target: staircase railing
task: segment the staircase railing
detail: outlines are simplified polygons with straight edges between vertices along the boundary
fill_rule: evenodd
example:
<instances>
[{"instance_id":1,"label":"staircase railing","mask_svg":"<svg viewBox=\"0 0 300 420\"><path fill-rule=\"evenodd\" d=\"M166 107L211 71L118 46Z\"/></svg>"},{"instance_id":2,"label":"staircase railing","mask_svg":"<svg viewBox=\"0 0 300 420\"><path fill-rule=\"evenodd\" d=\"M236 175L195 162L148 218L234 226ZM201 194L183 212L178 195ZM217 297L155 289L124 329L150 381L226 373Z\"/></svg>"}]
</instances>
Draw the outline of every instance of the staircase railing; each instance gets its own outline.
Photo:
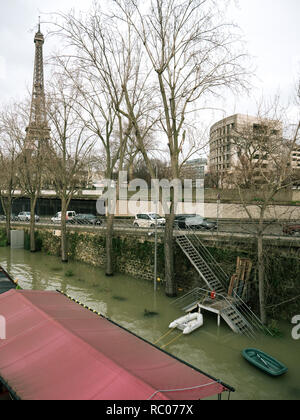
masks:
<instances>
[{"instance_id":1,"label":"staircase railing","mask_svg":"<svg viewBox=\"0 0 300 420\"><path fill-rule=\"evenodd\" d=\"M261 321L258 317L236 292L235 290L234 290L232 295L234 299L235 304L244 315L244 316L248 318L250 322L254 325L256 329L266 334L273 336L273 334Z\"/></svg>"},{"instance_id":2,"label":"staircase railing","mask_svg":"<svg viewBox=\"0 0 300 420\"><path fill-rule=\"evenodd\" d=\"M186 235L182 235L179 237L177 237L177 242L183 251L197 270L199 274L207 285L212 290L216 288L216 285L212 286L210 281L220 286L223 291L223 286L216 275L213 271L211 267L207 264L206 260L200 255L198 251L190 240ZM212 279L209 279L205 276L203 268L207 271ZM185 244L180 241L180 238L184 238ZM202 263L194 261L198 258L199 258ZM202 266L201 268L200 263Z\"/></svg>"},{"instance_id":3,"label":"staircase railing","mask_svg":"<svg viewBox=\"0 0 300 420\"><path fill-rule=\"evenodd\" d=\"M199 287L198 287L190 291L189 291L189 292L173 301L172 304L178 307L180 307L184 310L189 306L194 303L197 304L201 297L203 298L203 293L200 291L204 290Z\"/></svg>"},{"instance_id":4,"label":"staircase railing","mask_svg":"<svg viewBox=\"0 0 300 420\"><path fill-rule=\"evenodd\" d=\"M205 260L218 278L219 280L222 284L225 290L225 292L228 288L228 275L227 275L219 264L208 250L207 248L202 242L194 229L189 228L187 229L188 235L188 236L196 249L199 253ZM185 234L187 233L184 230L180 229L180 233Z\"/></svg>"},{"instance_id":5,"label":"staircase railing","mask_svg":"<svg viewBox=\"0 0 300 420\"><path fill-rule=\"evenodd\" d=\"M223 299L227 302L232 309L237 310L240 315L244 319L246 323L251 325L257 330L273 335L248 306L238 294L236 290L233 291L233 303L228 300L227 292L229 283L229 279L227 275L202 242L199 237L193 229L188 229L188 231L179 228L180 236L185 236L189 241L202 259L210 269L214 276L219 282L223 286L224 292L222 295ZM193 295L193 291L190 292L182 298L190 296L191 297L195 297L202 288L196 288ZM199 266L195 268L199 270ZM189 259L193 262L192 258Z\"/></svg>"},{"instance_id":6,"label":"staircase railing","mask_svg":"<svg viewBox=\"0 0 300 420\"><path fill-rule=\"evenodd\" d=\"M229 318L230 323L226 321L232 328L232 324L234 325L235 331L245 335L252 339L256 338L254 328L247 315L242 312L229 300L222 294L216 293L213 302L215 303L220 302L224 302L223 308L220 312L220 315ZM199 287L189 292L185 295L177 299L173 303L174 306L180 307L184 310L187 310L191 308L193 304L205 304L209 298L211 291ZM239 322L243 322L240 326L235 323L230 318L226 313L227 309L228 310L232 311L235 315Z\"/></svg>"},{"instance_id":7,"label":"staircase railing","mask_svg":"<svg viewBox=\"0 0 300 420\"><path fill-rule=\"evenodd\" d=\"M239 329L241 333L246 335L250 338L254 339L256 338L255 333L256 326L254 324L251 316L249 311L245 310L240 306L237 307L234 303L230 302L226 297L223 297L227 305L227 308L222 311L223 313L227 309L233 310L238 317L242 319L245 327L246 325L246 330Z\"/></svg>"}]
</instances>

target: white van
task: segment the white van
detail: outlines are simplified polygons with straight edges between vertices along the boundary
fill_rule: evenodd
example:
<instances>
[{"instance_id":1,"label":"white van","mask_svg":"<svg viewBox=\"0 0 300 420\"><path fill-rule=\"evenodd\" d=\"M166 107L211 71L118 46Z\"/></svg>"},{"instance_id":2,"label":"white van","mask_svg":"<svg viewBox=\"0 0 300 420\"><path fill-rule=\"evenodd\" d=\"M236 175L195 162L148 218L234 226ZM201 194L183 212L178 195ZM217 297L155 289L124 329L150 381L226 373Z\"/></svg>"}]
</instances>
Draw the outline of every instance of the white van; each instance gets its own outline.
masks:
<instances>
[{"instance_id":1,"label":"white van","mask_svg":"<svg viewBox=\"0 0 300 420\"><path fill-rule=\"evenodd\" d=\"M67 222L73 220L76 216L76 212L74 211L67 211L66 216L66 220ZM63 212L59 212L51 219L52 223L61 223L61 213Z\"/></svg>"},{"instance_id":2,"label":"white van","mask_svg":"<svg viewBox=\"0 0 300 420\"><path fill-rule=\"evenodd\" d=\"M153 213L145 213L141 214L137 214L135 217L134 224L133 222L134 227L154 228L157 221L157 226L160 227L165 226L166 222L165 218L164 218L157 214Z\"/></svg>"}]
</instances>

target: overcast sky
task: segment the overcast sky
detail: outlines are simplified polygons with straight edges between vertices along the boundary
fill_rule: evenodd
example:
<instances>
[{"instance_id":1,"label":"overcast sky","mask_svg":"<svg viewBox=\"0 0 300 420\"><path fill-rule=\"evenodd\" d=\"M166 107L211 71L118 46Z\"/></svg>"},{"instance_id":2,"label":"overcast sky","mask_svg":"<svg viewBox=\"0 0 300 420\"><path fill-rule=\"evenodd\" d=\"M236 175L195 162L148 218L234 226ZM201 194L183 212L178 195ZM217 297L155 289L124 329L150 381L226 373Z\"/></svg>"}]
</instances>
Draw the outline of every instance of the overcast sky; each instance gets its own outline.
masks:
<instances>
[{"instance_id":1,"label":"overcast sky","mask_svg":"<svg viewBox=\"0 0 300 420\"><path fill-rule=\"evenodd\" d=\"M299 22L300 12L300 0L239 0L237 8L232 9L232 16L242 29L244 37L248 44L248 52L252 55L257 75L250 97L243 96L238 98L228 97L216 105L224 109L224 114L229 115L236 112L243 113L255 114L256 102L263 94L270 97L280 92L285 103L293 98L297 78L300 74L300 26ZM73 7L81 10L89 8L91 0L0 0L0 86L1 102L5 102L13 98L21 99L28 89L31 90L33 73L34 51L33 37L36 31L39 14L46 12L61 11L66 11ZM44 48L46 57L50 52L50 45L46 42ZM46 18L42 15L42 21Z\"/></svg>"}]
</instances>

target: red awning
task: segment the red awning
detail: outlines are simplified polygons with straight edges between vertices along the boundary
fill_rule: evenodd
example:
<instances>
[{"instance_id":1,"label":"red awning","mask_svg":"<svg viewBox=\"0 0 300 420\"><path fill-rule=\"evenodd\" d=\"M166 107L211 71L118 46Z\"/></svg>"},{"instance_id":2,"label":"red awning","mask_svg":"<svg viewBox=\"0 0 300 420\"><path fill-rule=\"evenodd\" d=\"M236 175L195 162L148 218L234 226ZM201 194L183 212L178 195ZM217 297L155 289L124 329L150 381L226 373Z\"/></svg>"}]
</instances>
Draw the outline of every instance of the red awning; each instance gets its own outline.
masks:
<instances>
[{"instance_id":1,"label":"red awning","mask_svg":"<svg viewBox=\"0 0 300 420\"><path fill-rule=\"evenodd\" d=\"M30 291L11 291L0 295L0 314L6 318L6 340L0 340L0 377L21 400L136 400L159 399L189 400L200 399L227 391L225 386L146 342L108 320L76 304L58 292Z\"/></svg>"}]
</instances>

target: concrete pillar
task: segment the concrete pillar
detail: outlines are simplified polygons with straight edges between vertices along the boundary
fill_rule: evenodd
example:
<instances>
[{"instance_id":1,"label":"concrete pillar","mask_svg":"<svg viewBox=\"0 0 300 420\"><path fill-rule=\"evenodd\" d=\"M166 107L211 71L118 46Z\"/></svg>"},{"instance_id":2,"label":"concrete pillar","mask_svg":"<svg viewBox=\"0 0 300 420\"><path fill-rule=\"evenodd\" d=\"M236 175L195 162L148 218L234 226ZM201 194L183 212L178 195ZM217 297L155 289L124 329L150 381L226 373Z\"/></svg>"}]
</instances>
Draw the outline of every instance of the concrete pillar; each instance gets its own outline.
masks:
<instances>
[{"instance_id":1,"label":"concrete pillar","mask_svg":"<svg viewBox=\"0 0 300 420\"><path fill-rule=\"evenodd\" d=\"M11 248L14 249L24 249L24 244L25 238L24 231L22 230L12 230L11 233Z\"/></svg>"}]
</instances>

